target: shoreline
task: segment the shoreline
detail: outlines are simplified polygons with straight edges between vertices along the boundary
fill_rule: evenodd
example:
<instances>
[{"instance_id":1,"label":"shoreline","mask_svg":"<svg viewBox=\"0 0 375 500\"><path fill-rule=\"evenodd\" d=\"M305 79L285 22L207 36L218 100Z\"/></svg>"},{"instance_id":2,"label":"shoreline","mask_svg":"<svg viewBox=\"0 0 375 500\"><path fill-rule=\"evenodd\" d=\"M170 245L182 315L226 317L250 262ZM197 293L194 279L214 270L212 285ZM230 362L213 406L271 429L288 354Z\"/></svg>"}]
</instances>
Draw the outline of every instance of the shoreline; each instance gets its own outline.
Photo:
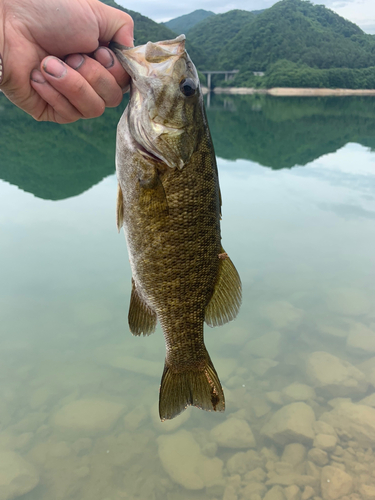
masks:
<instances>
[{"instance_id":1,"label":"shoreline","mask_svg":"<svg viewBox=\"0 0 375 500\"><path fill-rule=\"evenodd\" d=\"M216 94L242 95L263 94L282 97L300 96L305 97L328 96L375 96L375 89L341 89L337 88L333 89L329 88L282 88L278 87L269 89L261 89L242 87L216 87L211 91ZM203 93L208 94L208 87L202 87Z\"/></svg>"}]
</instances>

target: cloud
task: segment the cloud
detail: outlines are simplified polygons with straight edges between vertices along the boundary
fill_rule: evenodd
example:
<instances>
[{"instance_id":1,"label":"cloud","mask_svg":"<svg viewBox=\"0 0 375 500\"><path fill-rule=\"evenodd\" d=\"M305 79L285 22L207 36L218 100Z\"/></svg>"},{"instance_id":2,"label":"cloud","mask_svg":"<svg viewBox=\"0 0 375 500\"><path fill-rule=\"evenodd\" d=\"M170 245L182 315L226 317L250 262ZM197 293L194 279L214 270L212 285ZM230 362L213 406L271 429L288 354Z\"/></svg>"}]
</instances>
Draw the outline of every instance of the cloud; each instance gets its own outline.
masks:
<instances>
[{"instance_id":1,"label":"cloud","mask_svg":"<svg viewBox=\"0 0 375 500\"><path fill-rule=\"evenodd\" d=\"M182 15L190 13L197 9L202 9L212 11L216 13L221 13L236 9L248 10L247 11L264 9L269 7L276 3L275 0L233 0L228 2L228 0L192 0L187 3L174 2L167 0L156 2L149 0L117 0L118 3L126 8L136 11L158 22L169 20Z\"/></svg>"},{"instance_id":2,"label":"cloud","mask_svg":"<svg viewBox=\"0 0 375 500\"><path fill-rule=\"evenodd\" d=\"M166 21L182 15L190 13L197 9L209 10L217 13L221 13L236 9L240 9L249 11L254 10L259 10L271 7L276 1L272 0L191 0L187 3L173 2L170 0L163 0L156 2L153 0L117 0L117 2L127 8L140 13L158 22ZM323 4L343 17L359 25L366 33L375 33L375 0L317 0L312 3Z\"/></svg>"}]
</instances>

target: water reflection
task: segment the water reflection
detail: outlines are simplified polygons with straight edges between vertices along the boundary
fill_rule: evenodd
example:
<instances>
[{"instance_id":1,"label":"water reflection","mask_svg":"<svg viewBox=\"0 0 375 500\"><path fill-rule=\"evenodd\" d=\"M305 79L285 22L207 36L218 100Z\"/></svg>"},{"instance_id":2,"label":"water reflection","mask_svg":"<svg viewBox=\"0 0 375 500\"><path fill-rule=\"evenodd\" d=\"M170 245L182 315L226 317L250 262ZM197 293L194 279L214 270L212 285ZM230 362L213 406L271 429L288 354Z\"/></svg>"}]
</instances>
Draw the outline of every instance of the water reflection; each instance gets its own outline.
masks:
<instances>
[{"instance_id":1,"label":"water reflection","mask_svg":"<svg viewBox=\"0 0 375 500\"><path fill-rule=\"evenodd\" d=\"M21 188L35 190L36 197L6 182L0 182L0 468L3 497L27 500L193 500L268 500L276 498L370 499L374 496L375 401L375 306L374 153L369 148L374 136L362 134L370 122L371 102L367 100L367 110L360 105L346 136L340 138L346 145L303 166L279 170L263 168L257 161L218 159L223 201L222 240L242 276L245 300L237 321L205 332L207 346L224 386L228 406L224 414L207 413L193 409L162 425L157 418L158 391L165 353L161 329L148 338L131 337L126 326L130 291L130 274L124 238L116 233L115 221L116 178L93 161L92 167L98 175L87 184L73 183L75 169L88 168L80 149L82 141L109 161L105 136L94 127L86 137L82 128L76 152L71 152L67 178L52 192L54 170L38 160L39 147L34 146L30 169L39 172L34 179L27 168L27 156L20 157L16 180ZM257 116L273 116L274 137L281 137L286 124L294 121L271 113L267 99L249 120ZM276 103L297 120L306 115L311 102L290 108ZM7 181L17 163L16 146L1 168ZM59 143L66 132L53 127L55 144L46 137L42 139L52 151L64 148ZM7 120L2 116L1 140L8 153L14 137L5 134ZM58 202L40 198L46 193L67 198ZM266 149L271 141L263 128L264 136L256 136ZM334 105L328 100L326 118L329 123ZM316 120L327 131L322 115ZM238 111L243 108L241 100L235 102ZM306 152L308 143L297 146ZM346 112L336 113L344 121ZM308 133L299 136L308 142ZM225 112L225 119L236 114Z\"/></svg>"},{"instance_id":2,"label":"water reflection","mask_svg":"<svg viewBox=\"0 0 375 500\"><path fill-rule=\"evenodd\" d=\"M369 97L321 98L276 98L264 95L242 96L211 95L212 101L207 113L217 155L225 159L235 160L240 158L250 160L274 169L291 168L297 165L304 165L326 154L337 151L350 141L375 149L374 133L375 125L375 100ZM64 126L36 122L8 102L4 96L0 96L0 142L2 153L0 164L0 178L18 186L22 189L41 198L57 200L74 196L86 190L114 171L115 131L118 120L126 103L119 108L107 110L103 117Z\"/></svg>"},{"instance_id":3,"label":"water reflection","mask_svg":"<svg viewBox=\"0 0 375 500\"><path fill-rule=\"evenodd\" d=\"M126 104L125 100L119 108L107 110L104 116L96 120L84 120L71 124L63 126L50 123L38 123L8 101L4 96L0 94L0 101L2 108L0 112L0 142L2 154L0 161L0 178L18 186L22 189L44 199L57 200L66 198L80 194L99 182L105 177L114 172L115 142L116 126Z\"/></svg>"}]
</instances>

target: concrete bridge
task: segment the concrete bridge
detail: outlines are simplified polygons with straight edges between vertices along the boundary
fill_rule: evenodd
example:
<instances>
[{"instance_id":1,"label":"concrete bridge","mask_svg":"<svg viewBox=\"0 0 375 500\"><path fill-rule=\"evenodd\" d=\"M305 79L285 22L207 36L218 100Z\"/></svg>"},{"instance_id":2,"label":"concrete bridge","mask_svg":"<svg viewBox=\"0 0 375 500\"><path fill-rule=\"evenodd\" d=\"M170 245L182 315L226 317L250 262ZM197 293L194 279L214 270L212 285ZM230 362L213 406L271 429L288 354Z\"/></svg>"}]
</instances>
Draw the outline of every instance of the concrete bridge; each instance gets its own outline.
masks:
<instances>
[{"instance_id":1,"label":"concrete bridge","mask_svg":"<svg viewBox=\"0 0 375 500\"><path fill-rule=\"evenodd\" d=\"M215 74L221 74L225 75L225 81L226 81L233 78L235 74L236 74L240 71L238 70L232 70L228 71L199 71L203 74L207 76L207 86L210 92L212 88L211 81L211 75Z\"/></svg>"}]
</instances>

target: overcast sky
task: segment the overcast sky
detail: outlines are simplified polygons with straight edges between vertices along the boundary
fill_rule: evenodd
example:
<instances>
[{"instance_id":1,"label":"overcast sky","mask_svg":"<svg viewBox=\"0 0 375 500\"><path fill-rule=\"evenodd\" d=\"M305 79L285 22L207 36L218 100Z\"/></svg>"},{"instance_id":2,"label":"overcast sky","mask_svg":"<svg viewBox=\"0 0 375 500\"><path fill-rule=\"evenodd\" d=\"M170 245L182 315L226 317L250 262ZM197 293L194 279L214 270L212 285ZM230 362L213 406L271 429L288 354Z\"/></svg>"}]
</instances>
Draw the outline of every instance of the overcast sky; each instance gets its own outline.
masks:
<instances>
[{"instance_id":1,"label":"overcast sky","mask_svg":"<svg viewBox=\"0 0 375 500\"><path fill-rule=\"evenodd\" d=\"M138 12L158 22L165 21L191 12L197 9L203 9L212 11L216 13L223 13L233 9L258 10L268 8L277 2L274 0L190 0L188 3L169 0L128 0L115 0L120 4L127 8ZM357 24L367 33L375 34L375 0L317 0L312 3L322 4L338 13L341 16Z\"/></svg>"}]
</instances>

